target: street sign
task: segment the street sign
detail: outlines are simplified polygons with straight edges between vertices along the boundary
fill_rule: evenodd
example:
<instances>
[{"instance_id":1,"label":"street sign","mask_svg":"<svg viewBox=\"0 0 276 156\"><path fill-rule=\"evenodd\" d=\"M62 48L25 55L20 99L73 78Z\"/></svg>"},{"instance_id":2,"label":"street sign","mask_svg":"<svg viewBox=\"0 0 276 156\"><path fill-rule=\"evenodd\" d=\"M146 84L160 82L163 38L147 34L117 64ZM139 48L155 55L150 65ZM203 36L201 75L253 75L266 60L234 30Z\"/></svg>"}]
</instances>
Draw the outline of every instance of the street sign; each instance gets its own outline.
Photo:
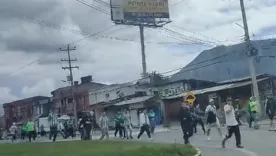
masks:
<instances>
[{"instance_id":1,"label":"street sign","mask_svg":"<svg viewBox=\"0 0 276 156\"><path fill-rule=\"evenodd\" d=\"M189 93L184 93L184 101L186 101L190 104L192 105L196 99L195 95L191 92L187 92Z\"/></svg>"}]
</instances>

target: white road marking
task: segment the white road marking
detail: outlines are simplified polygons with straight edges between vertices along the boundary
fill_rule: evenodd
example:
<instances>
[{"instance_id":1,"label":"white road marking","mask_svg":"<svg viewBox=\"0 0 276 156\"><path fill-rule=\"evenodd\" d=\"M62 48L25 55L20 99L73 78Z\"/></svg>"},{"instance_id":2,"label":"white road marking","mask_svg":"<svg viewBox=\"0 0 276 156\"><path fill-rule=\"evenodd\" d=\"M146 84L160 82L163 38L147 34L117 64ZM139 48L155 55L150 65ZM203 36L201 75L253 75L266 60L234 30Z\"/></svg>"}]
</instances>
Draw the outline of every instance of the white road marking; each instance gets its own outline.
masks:
<instances>
[{"instance_id":1,"label":"white road marking","mask_svg":"<svg viewBox=\"0 0 276 156\"><path fill-rule=\"evenodd\" d=\"M228 149L238 151L243 153L249 156L257 156L259 155L254 152L247 149L232 148L226 148ZM206 147L211 148L222 149L222 147L220 146L215 146L200 144L196 144L194 145L200 149L200 147Z\"/></svg>"}]
</instances>

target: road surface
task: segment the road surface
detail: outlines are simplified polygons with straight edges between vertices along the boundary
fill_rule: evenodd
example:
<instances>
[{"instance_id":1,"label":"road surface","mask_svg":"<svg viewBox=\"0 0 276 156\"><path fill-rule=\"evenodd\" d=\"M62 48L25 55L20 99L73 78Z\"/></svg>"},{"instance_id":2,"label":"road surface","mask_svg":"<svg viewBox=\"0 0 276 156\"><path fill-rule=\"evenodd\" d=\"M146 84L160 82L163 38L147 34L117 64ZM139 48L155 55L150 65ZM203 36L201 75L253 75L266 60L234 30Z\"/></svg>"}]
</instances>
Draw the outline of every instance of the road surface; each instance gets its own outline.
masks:
<instances>
[{"instance_id":1,"label":"road surface","mask_svg":"<svg viewBox=\"0 0 276 156\"><path fill-rule=\"evenodd\" d=\"M275 152L276 132L268 132L268 125L264 125L258 130L253 130L246 127L241 127L242 141L245 148L243 149L237 149L235 146L235 139L234 137L227 142L225 149L221 148L221 140L216 129L212 129L211 136L212 134L212 138L209 142L206 137L202 132L200 128L198 128L198 134L195 134L191 139L191 144L195 146L201 150L203 156L233 156L231 155L240 156L275 156ZM154 136L153 142L177 143L183 143L182 134L181 130L177 126L173 126L170 131L162 128L158 128L157 131L158 131ZM35 142L50 142L47 138L42 139L40 138ZM61 141L79 140L79 138L73 139L62 140L61 138L57 138ZM142 140L147 140L145 133L142 137ZM223 127L224 135L227 128ZM0 143L5 143L8 141L0 141ZM98 135L93 138L98 139L99 137ZM133 134L137 135L138 131Z\"/></svg>"}]
</instances>

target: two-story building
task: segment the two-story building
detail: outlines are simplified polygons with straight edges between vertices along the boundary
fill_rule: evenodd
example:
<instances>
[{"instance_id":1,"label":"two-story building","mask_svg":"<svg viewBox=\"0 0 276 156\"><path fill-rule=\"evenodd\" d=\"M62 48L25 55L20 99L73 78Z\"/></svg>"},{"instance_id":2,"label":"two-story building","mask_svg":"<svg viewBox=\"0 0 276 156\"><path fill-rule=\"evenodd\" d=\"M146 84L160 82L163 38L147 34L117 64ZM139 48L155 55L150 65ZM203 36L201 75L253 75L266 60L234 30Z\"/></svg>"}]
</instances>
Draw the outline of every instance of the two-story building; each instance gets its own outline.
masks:
<instances>
[{"instance_id":1,"label":"two-story building","mask_svg":"<svg viewBox=\"0 0 276 156\"><path fill-rule=\"evenodd\" d=\"M106 85L100 83L92 82L92 76L81 77L81 81L80 85L77 80L74 83L74 96L76 103L78 112L86 110L90 109L89 108L89 100L88 91L92 89L97 89L101 88ZM57 89L51 92L52 96L53 104L53 109L54 109L61 115L68 115L73 114L74 109L73 105L73 101L72 90L71 86L67 86L69 87L65 87Z\"/></svg>"},{"instance_id":2,"label":"two-story building","mask_svg":"<svg viewBox=\"0 0 276 156\"><path fill-rule=\"evenodd\" d=\"M15 101L8 103L3 104L4 112L4 116L6 127L7 128L11 126L13 122L20 124L21 123L31 119L34 120L35 120L38 118L43 115L47 115L49 112L50 107L51 109L51 99L50 97L40 96L36 96L34 97L28 98Z\"/></svg>"},{"instance_id":3,"label":"two-story building","mask_svg":"<svg viewBox=\"0 0 276 156\"><path fill-rule=\"evenodd\" d=\"M151 88L131 83L126 83L124 84L117 84L106 86L98 90L91 90L89 93L90 108L96 112L96 118L100 116L101 112L106 111L109 117L113 118L113 117L117 111L126 109L130 110L131 117L132 119L132 123L134 126L138 126L138 114L140 110L145 109L152 109L155 111L158 125L161 121L161 110L160 103L158 103L158 99L154 95Z\"/></svg>"}]
</instances>

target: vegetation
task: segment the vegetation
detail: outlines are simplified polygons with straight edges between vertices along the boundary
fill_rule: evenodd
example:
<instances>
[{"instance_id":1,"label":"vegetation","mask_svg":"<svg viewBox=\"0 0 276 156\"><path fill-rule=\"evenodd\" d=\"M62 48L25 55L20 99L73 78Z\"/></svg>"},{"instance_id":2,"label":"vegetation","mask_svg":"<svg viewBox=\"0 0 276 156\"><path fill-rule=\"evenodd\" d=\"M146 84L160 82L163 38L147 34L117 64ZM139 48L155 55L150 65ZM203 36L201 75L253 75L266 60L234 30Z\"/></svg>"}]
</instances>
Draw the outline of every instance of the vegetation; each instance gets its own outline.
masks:
<instances>
[{"instance_id":1,"label":"vegetation","mask_svg":"<svg viewBox=\"0 0 276 156\"><path fill-rule=\"evenodd\" d=\"M0 155L3 156L193 156L197 151L191 146L186 146L178 144L160 144L139 142L119 141L72 141L70 142L43 143L19 144L4 144L0 145Z\"/></svg>"},{"instance_id":2,"label":"vegetation","mask_svg":"<svg viewBox=\"0 0 276 156\"><path fill-rule=\"evenodd\" d=\"M148 74L149 76L151 85L156 86L160 85L166 82L167 80L167 78L163 75L155 71L152 72Z\"/></svg>"}]
</instances>

